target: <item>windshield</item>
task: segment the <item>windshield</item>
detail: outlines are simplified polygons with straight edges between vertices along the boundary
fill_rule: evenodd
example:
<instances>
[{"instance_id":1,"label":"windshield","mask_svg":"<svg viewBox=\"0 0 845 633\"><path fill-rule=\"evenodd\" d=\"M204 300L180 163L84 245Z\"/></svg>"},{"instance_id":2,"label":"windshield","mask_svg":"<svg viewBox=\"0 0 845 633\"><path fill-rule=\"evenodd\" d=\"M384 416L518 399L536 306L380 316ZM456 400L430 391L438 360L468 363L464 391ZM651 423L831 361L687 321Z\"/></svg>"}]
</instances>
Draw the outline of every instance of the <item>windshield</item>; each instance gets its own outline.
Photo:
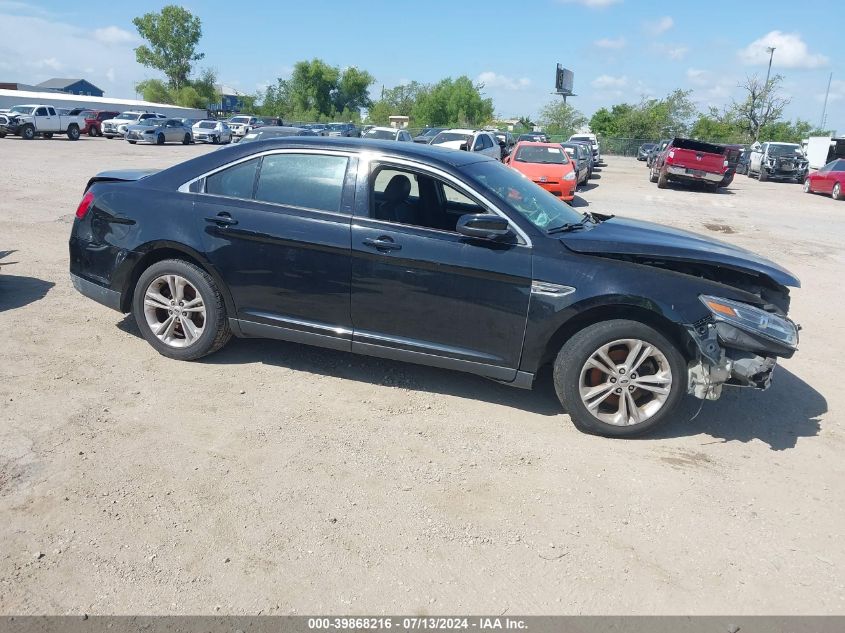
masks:
<instances>
[{"instance_id":1,"label":"windshield","mask_svg":"<svg viewBox=\"0 0 845 633\"><path fill-rule=\"evenodd\" d=\"M136 120L139 118L140 114L137 113L125 112L117 116L116 119L129 120Z\"/></svg>"},{"instance_id":2,"label":"windshield","mask_svg":"<svg viewBox=\"0 0 845 633\"><path fill-rule=\"evenodd\" d=\"M364 134L364 138L376 139L393 140L395 137L395 132L391 130L385 130L371 129Z\"/></svg>"},{"instance_id":3,"label":"windshield","mask_svg":"<svg viewBox=\"0 0 845 633\"><path fill-rule=\"evenodd\" d=\"M201 121L198 125L199 128L204 129L214 129L217 125L218 124L214 121Z\"/></svg>"},{"instance_id":4,"label":"windshield","mask_svg":"<svg viewBox=\"0 0 845 633\"><path fill-rule=\"evenodd\" d=\"M31 106L13 106L10 110L9 114L20 114L29 115L34 112L35 108Z\"/></svg>"},{"instance_id":5,"label":"windshield","mask_svg":"<svg viewBox=\"0 0 845 633\"><path fill-rule=\"evenodd\" d=\"M584 141L588 142L592 144L594 140L589 137L585 136L573 136L569 139L571 140L580 141Z\"/></svg>"},{"instance_id":6,"label":"windshield","mask_svg":"<svg viewBox=\"0 0 845 633\"><path fill-rule=\"evenodd\" d=\"M230 119L229 122L238 124L239 123L249 123L250 119L249 117L243 116L237 116Z\"/></svg>"},{"instance_id":7,"label":"windshield","mask_svg":"<svg viewBox=\"0 0 845 633\"><path fill-rule=\"evenodd\" d=\"M331 124L327 127L332 130L343 130L345 129L345 125L343 124Z\"/></svg>"},{"instance_id":8,"label":"windshield","mask_svg":"<svg viewBox=\"0 0 845 633\"><path fill-rule=\"evenodd\" d=\"M568 163L568 159L564 158L562 149L554 147L530 146L523 146L517 150L514 160L520 162L546 164L561 164Z\"/></svg>"},{"instance_id":9,"label":"windshield","mask_svg":"<svg viewBox=\"0 0 845 633\"><path fill-rule=\"evenodd\" d=\"M484 161L465 166L465 171L480 187L506 203L537 228L543 231L570 223L580 222L583 216L552 194L548 192L515 170L495 161Z\"/></svg>"},{"instance_id":10,"label":"windshield","mask_svg":"<svg viewBox=\"0 0 845 633\"><path fill-rule=\"evenodd\" d=\"M800 146L796 144L788 144L784 145L770 145L767 153L771 156L783 156L802 155Z\"/></svg>"},{"instance_id":11,"label":"windshield","mask_svg":"<svg viewBox=\"0 0 845 633\"><path fill-rule=\"evenodd\" d=\"M431 140L431 145L435 145L447 142L454 141L466 142L470 140L471 135L467 134L452 132L440 132Z\"/></svg>"}]
</instances>

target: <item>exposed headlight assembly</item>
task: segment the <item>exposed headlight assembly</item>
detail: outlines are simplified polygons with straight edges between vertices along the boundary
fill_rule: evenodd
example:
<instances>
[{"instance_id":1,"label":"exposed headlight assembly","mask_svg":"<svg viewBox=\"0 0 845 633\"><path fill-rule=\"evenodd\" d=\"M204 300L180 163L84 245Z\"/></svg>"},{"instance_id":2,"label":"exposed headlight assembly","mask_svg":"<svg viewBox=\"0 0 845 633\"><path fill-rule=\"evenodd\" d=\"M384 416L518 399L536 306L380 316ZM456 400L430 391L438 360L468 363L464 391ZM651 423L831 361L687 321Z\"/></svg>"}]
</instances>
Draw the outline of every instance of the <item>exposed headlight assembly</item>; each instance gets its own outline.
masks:
<instances>
[{"instance_id":1,"label":"exposed headlight assembly","mask_svg":"<svg viewBox=\"0 0 845 633\"><path fill-rule=\"evenodd\" d=\"M765 337L793 349L797 347L798 341L798 327L790 320L744 303L718 297L702 295L700 299L709 310L717 321L723 321L749 333Z\"/></svg>"}]
</instances>

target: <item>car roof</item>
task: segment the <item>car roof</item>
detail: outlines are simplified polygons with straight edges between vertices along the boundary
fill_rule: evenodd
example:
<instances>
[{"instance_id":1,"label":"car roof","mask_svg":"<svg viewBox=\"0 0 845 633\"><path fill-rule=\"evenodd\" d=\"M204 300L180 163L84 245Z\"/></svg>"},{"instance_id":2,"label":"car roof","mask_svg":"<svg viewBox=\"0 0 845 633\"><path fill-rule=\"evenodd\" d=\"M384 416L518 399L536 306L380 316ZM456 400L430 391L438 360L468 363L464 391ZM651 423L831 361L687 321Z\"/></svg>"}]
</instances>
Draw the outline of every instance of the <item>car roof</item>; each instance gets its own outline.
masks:
<instances>
[{"instance_id":1,"label":"car roof","mask_svg":"<svg viewBox=\"0 0 845 633\"><path fill-rule=\"evenodd\" d=\"M558 143L533 141L521 141L517 144L522 147L529 146L533 146L555 148L562 150L561 144Z\"/></svg>"},{"instance_id":2,"label":"car roof","mask_svg":"<svg viewBox=\"0 0 845 633\"><path fill-rule=\"evenodd\" d=\"M367 130L367 132L375 130L380 131L389 131L394 132L399 131L395 128L394 128L386 126L374 126Z\"/></svg>"},{"instance_id":3,"label":"car roof","mask_svg":"<svg viewBox=\"0 0 845 633\"><path fill-rule=\"evenodd\" d=\"M457 128L448 128L450 129L445 129L442 131L447 132L451 132L465 134L473 134L477 132L477 131L473 129Z\"/></svg>"}]
</instances>

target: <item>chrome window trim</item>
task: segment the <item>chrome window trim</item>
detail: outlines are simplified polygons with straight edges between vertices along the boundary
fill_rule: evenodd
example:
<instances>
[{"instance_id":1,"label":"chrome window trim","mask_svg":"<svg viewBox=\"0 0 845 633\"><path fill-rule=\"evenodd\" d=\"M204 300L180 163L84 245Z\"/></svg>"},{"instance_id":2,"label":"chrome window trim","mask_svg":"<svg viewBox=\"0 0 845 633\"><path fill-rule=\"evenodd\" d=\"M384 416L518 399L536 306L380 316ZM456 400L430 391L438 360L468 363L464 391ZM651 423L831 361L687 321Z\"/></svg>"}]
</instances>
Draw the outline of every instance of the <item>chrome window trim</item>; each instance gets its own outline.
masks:
<instances>
[{"instance_id":1,"label":"chrome window trim","mask_svg":"<svg viewBox=\"0 0 845 633\"><path fill-rule=\"evenodd\" d=\"M362 152L359 156L359 176L362 172L368 174L366 185L369 189L369 178L372 174L372 162L402 165L426 173L448 182L460 192L477 201L481 201L479 206L507 220L509 225L529 248L533 248L533 243L529 237L509 216L493 205L482 195L476 190L447 172L433 166L406 158L368 152ZM375 219L365 215L367 220L391 226L411 227L451 235L461 235L455 231L447 231L414 225L397 223Z\"/></svg>"}]
</instances>

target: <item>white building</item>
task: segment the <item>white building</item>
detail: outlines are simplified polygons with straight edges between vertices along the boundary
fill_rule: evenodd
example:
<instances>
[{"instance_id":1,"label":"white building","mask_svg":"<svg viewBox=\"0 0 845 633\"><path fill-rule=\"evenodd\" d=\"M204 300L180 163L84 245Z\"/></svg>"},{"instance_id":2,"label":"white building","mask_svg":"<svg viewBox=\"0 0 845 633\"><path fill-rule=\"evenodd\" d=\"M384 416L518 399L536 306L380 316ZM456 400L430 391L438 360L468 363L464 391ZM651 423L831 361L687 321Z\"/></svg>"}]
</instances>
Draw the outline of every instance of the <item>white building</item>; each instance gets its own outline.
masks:
<instances>
[{"instance_id":1,"label":"white building","mask_svg":"<svg viewBox=\"0 0 845 633\"><path fill-rule=\"evenodd\" d=\"M0 109L8 109L15 105L32 104L43 104L55 107L72 109L78 107L88 108L94 110L114 110L118 111L137 110L161 113L168 117L201 119L208 117L205 109L186 108L172 105L147 102L141 100L86 96L51 92L0 89Z\"/></svg>"}]
</instances>

